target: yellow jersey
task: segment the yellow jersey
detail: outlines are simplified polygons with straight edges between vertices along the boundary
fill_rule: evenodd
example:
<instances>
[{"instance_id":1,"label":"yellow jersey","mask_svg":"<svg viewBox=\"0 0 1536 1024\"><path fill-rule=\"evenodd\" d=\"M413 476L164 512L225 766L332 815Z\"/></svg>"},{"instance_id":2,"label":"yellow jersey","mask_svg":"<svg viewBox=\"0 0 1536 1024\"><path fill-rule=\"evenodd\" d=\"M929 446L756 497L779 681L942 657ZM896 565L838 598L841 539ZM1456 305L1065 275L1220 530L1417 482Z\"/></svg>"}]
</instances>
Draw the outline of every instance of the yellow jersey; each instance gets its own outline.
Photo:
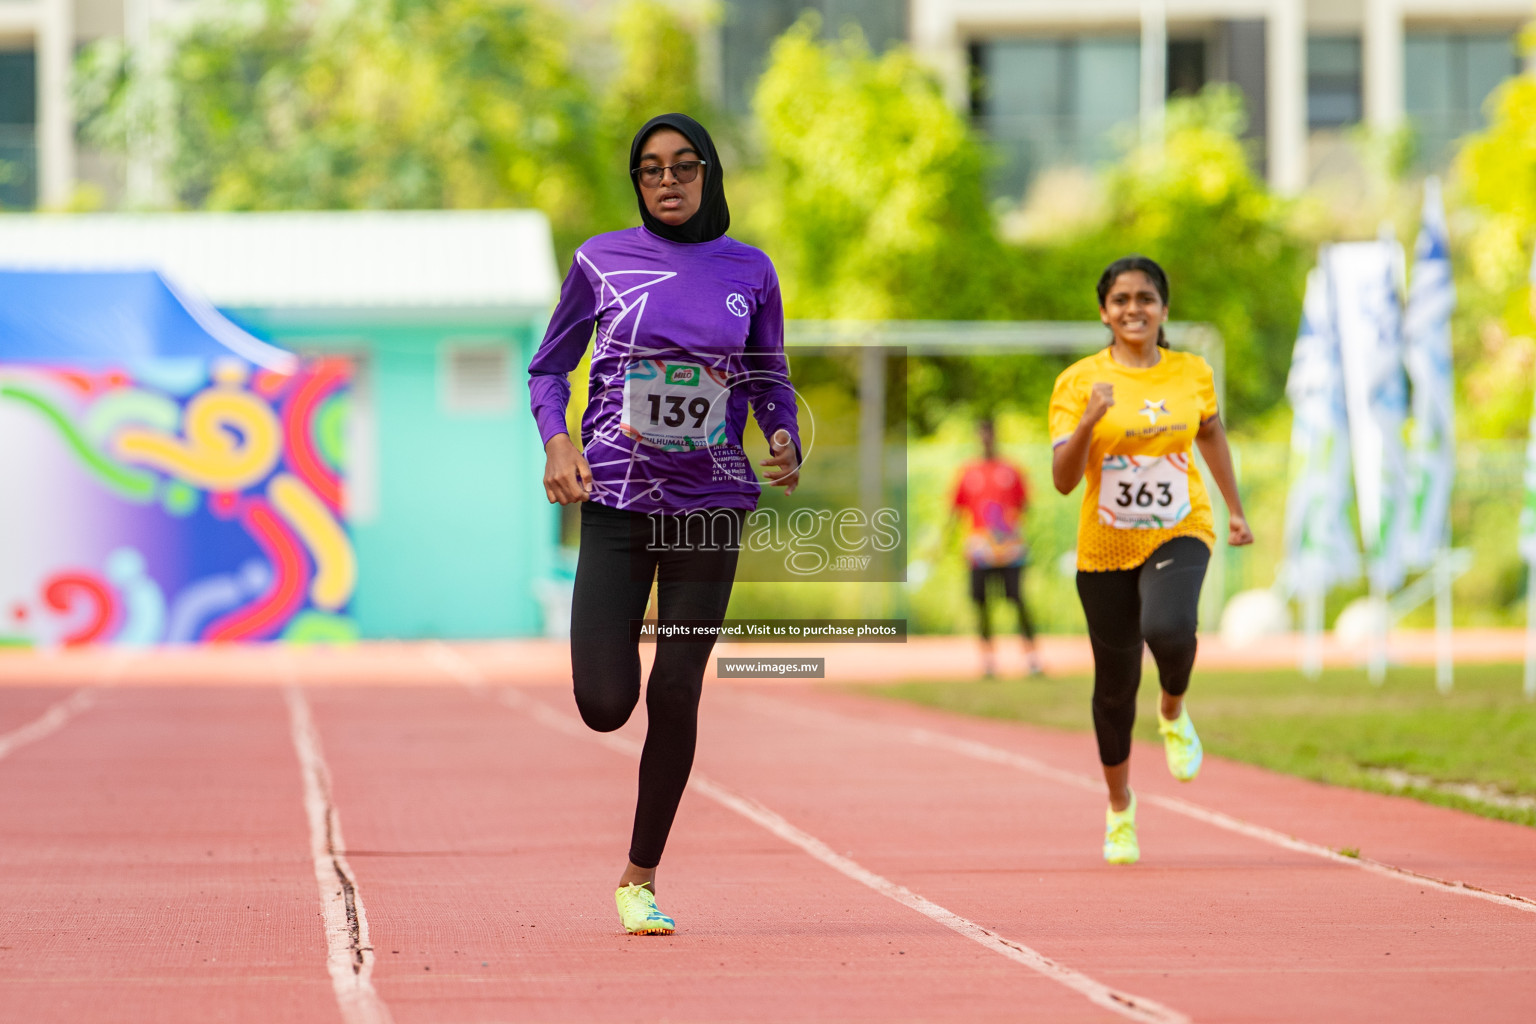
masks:
<instances>
[{"instance_id":1,"label":"yellow jersey","mask_svg":"<svg viewBox=\"0 0 1536 1024\"><path fill-rule=\"evenodd\" d=\"M1137 568L1161 545L1174 537L1193 536L1214 547L1215 539L1210 498L1190 455L1200 425L1219 414L1211 366L1195 354L1164 349L1156 366L1141 368L1120 365L1106 348L1071 365L1058 377L1050 400L1049 428L1054 448L1066 442L1077 429L1095 382L1114 385L1114 404L1093 429L1086 471L1087 486L1078 525L1077 566L1080 571L1107 571Z\"/></svg>"}]
</instances>

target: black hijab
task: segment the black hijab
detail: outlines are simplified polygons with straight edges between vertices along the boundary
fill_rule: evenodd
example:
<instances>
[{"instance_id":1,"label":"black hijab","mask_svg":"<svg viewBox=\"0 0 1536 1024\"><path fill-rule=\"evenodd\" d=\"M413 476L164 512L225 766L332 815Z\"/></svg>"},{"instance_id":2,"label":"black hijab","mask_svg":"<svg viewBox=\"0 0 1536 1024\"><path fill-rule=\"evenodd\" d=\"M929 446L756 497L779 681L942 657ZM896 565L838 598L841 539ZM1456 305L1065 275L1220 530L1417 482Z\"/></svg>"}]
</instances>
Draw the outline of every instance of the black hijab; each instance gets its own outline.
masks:
<instances>
[{"instance_id":1,"label":"black hijab","mask_svg":"<svg viewBox=\"0 0 1536 1024\"><path fill-rule=\"evenodd\" d=\"M723 188L723 172L717 151L708 132L695 119L680 113L669 113L652 118L635 134L630 153L630 168L637 168L646 138L659 128L671 128L684 136L707 164L703 169L703 189L699 208L688 220L678 225L668 225L654 217L646 207L638 177L631 175L643 223L654 234L673 242L696 243L711 241L720 237L728 230L730 219Z\"/></svg>"}]
</instances>

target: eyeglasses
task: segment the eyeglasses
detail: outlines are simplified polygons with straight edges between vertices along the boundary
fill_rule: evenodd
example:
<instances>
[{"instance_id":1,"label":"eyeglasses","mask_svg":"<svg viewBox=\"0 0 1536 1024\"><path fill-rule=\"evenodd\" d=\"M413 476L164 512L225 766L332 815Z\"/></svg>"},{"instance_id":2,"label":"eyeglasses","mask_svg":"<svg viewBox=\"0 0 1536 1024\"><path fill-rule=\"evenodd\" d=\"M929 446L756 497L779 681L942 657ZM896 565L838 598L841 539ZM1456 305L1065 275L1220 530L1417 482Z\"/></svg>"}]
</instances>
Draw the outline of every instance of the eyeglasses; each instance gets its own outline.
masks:
<instances>
[{"instance_id":1,"label":"eyeglasses","mask_svg":"<svg viewBox=\"0 0 1536 1024\"><path fill-rule=\"evenodd\" d=\"M635 176L643 187L653 189L660 187L666 171L671 170L675 180L680 184L692 183L696 178L700 168L708 161L700 160L685 160L669 166L648 165L632 169L631 174Z\"/></svg>"}]
</instances>

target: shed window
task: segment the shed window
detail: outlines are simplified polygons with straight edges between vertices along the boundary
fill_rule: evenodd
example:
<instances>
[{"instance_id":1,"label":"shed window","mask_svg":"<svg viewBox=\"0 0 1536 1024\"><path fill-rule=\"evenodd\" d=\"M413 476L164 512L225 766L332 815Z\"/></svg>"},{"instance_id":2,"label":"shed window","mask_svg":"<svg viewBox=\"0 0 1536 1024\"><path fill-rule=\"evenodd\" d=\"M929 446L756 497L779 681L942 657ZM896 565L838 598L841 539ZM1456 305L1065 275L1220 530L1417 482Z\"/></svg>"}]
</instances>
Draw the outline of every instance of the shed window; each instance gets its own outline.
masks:
<instances>
[{"instance_id":1,"label":"shed window","mask_svg":"<svg viewBox=\"0 0 1536 1024\"><path fill-rule=\"evenodd\" d=\"M443 398L446 412L478 414L511 412L512 406L511 347L503 343L461 343L446 344L444 351L444 381Z\"/></svg>"}]
</instances>

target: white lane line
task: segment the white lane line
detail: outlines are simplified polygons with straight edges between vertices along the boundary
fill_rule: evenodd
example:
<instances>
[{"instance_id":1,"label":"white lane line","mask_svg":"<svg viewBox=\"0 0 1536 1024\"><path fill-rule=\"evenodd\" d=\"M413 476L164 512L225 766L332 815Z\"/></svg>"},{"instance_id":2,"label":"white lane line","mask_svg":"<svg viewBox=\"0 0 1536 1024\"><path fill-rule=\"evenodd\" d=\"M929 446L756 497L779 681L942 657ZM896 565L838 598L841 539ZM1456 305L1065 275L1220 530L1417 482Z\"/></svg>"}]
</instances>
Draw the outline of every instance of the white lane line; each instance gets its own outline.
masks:
<instances>
[{"instance_id":1,"label":"white lane line","mask_svg":"<svg viewBox=\"0 0 1536 1024\"><path fill-rule=\"evenodd\" d=\"M1132 1020L1165 1024L1187 1024L1190 1018L1147 998L1111 988L1016 941L1007 939L834 852L822 841L792 825L775 812L724 787L700 774L690 780L690 785L840 873L958 933L1086 997L1092 1002Z\"/></svg>"},{"instance_id":2,"label":"white lane line","mask_svg":"<svg viewBox=\"0 0 1536 1024\"><path fill-rule=\"evenodd\" d=\"M1138 800L1240 835L1399 881L1475 898L1524 912L1536 913L1536 901L1516 894L1501 894L1460 881L1450 881L1363 857L1348 857L1324 845L1297 838L1175 797L1138 793ZM906 727L874 722L819 708L804 708L756 694L732 694L733 699L783 717L804 721L806 717L821 717L845 728L854 725L893 735L918 745L1020 770L1049 780L1100 794L1104 791L1102 780L1060 769L1035 759L984 743L918 727Z\"/></svg>"},{"instance_id":3,"label":"white lane line","mask_svg":"<svg viewBox=\"0 0 1536 1024\"><path fill-rule=\"evenodd\" d=\"M485 687L485 679L480 669L461 653L439 639L430 643L426 648L428 658L448 675L471 690L477 692L482 692Z\"/></svg>"},{"instance_id":4,"label":"white lane line","mask_svg":"<svg viewBox=\"0 0 1536 1024\"><path fill-rule=\"evenodd\" d=\"M391 1024L392 1016L370 982L375 959L363 902L346 857L339 816L331 797L330 775L308 704L301 689L291 683L283 688L290 718L292 738L301 768L315 876L320 894L327 947L327 964L344 1024Z\"/></svg>"},{"instance_id":5,"label":"white lane line","mask_svg":"<svg viewBox=\"0 0 1536 1024\"><path fill-rule=\"evenodd\" d=\"M0 759L16 750L47 737L61 728L77 715L95 704L97 688L88 686L78 690L69 697L54 704L39 718L0 737ZM144 651L138 648L120 648L113 651L107 660L98 681L98 686L110 686L117 682L129 664L143 657Z\"/></svg>"},{"instance_id":6,"label":"white lane line","mask_svg":"<svg viewBox=\"0 0 1536 1024\"><path fill-rule=\"evenodd\" d=\"M1043 955L1028 946L1003 937L838 854L820 840L791 824L777 813L696 772L689 780L689 786L760 826L829 867L949 929L1086 997L1092 1002L1129 1019L1150 1024L1189 1024L1188 1017L1149 999L1112 988ZM612 734L595 733L575 719L511 689L500 693L501 702L566 735L596 742L621 753L638 758L641 744Z\"/></svg>"},{"instance_id":7,"label":"white lane line","mask_svg":"<svg viewBox=\"0 0 1536 1024\"><path fill-rule=\"evenodd\" d=\"M43 715L29 723L0 736L0 759L16 750L47 737L61 728L75 716L87 709L95 702L96 694L91 687L79 689L70 696L50 706Z\"/></svg>"}]
</instances>

